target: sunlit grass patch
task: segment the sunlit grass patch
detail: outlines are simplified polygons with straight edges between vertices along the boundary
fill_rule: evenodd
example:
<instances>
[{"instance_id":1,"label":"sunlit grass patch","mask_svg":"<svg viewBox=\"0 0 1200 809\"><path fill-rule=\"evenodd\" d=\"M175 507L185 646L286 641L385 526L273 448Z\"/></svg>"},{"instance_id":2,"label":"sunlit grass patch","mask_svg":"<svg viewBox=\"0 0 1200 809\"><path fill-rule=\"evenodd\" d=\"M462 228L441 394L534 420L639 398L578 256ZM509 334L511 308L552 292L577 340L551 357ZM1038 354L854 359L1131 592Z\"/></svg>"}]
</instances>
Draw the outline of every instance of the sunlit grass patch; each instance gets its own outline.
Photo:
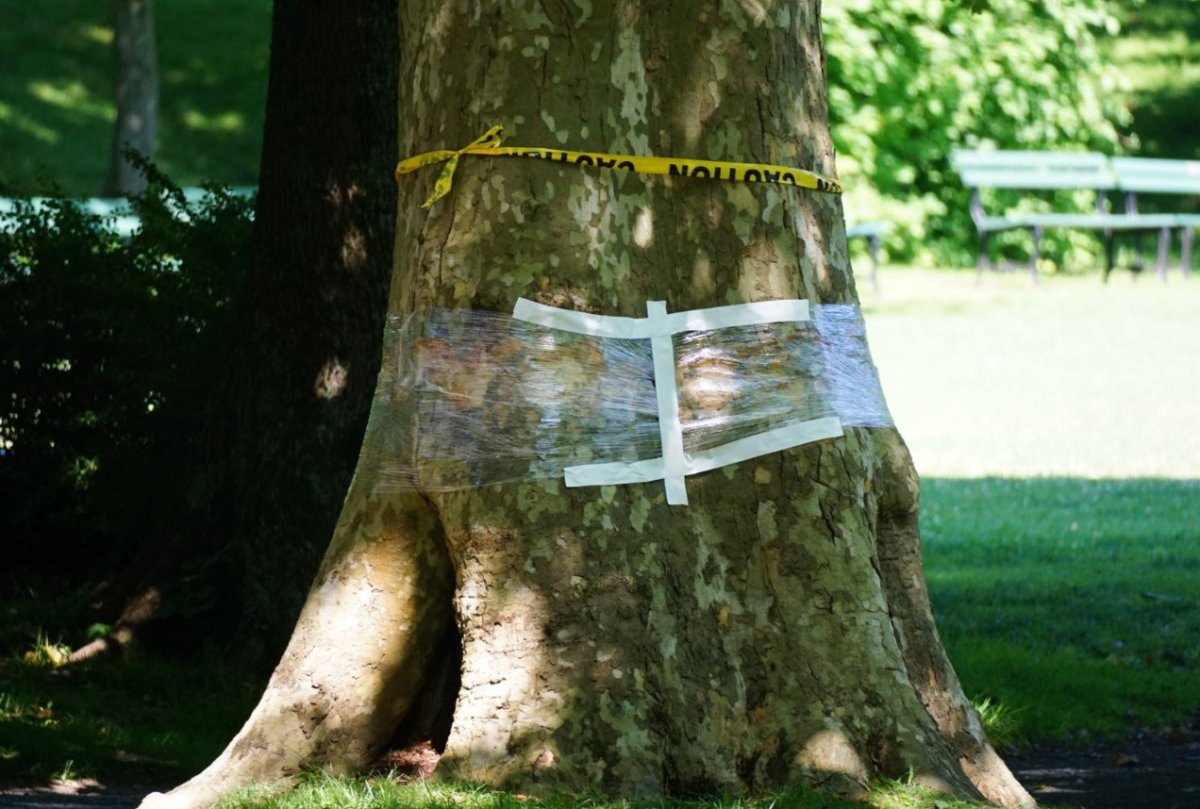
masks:
<instances>
[{"instance_id":1,"label":"sunlit grass patch","mask_svg":"<svg viewBox=\"0 0 1200 809\"><path fill-rule=\"evenodd\" d=\"M1155 277L1132 278L1128 272L1116 273L1106 285L1095 275L1046 278L1036 287L1026 275L986 274L978 284L974 273L884 269L878 294L863 290L870 345L895 422L911 447L922 475L945 477L1033 477L1053 475L1087 478L1150 477L1200 479L1200 355L1195 350L1200 284L1185 282L1176 268L1165 285Z\"/></svg>"},{"instance_id":2,"label":"sunlit grass patch","mask_svg":"<svg viewBox=\"0 0 1200 809\"><path fill-rule=\"evenodd\" d=\"M860 809L865 806L880 809L972 809L986 805L952 799L912 783L891 781L877 784L862 801L851 801L808 790L797 790L756 798L716 798L705 800L660 799L646 800L613 799L586 793L537 798L474 786L435 782L400 783L384 777L364 778L338 778L316 775L307 777L294 789L249 788L226 798L217 805L217 809Z\"/></svg>"}]
</instances>

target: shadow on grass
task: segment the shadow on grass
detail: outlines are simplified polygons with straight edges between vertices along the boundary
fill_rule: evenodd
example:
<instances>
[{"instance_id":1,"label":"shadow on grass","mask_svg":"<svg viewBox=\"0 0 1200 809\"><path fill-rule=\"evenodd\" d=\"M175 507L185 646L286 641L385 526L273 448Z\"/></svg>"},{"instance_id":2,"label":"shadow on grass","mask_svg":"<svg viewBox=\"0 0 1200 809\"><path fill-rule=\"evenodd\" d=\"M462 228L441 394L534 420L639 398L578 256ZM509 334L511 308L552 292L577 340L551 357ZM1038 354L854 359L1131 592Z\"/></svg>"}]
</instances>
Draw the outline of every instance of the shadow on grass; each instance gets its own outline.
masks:
<instances>
[{"instance_id":1,"label":"shadow on grass","mask_svg":"<svg viewBox=\"0 0 1200 809\"><path fill-rule=\"evenodd\" d=\"M922 522L928 578L939 627L968 694L1002 716L1009 738L1088 743L1103 735L1119 736L1136 727L1164 727L1200 710L1200 498L1200 481L1144 479L1011 478L937 479L924 480ZM24 662L10 653L0 667L0 779L47 781L61 775L171 780L192 773L214 757L253 707L259 683L228 669L220 659L170 664L144 660L63 670Z\"/></svg>"},{"instance_id":2,"label":"shadow on grass","mask_svg":"<svg viewBox=\"0 0 1200 809\"><path fill-rule=\"evenodd\" d=\"M1119 735L1133 727L1160 727L1188 717L1200 707L1200 481L976 478L924 480L922 524L927 575L939 628L968 694L1004 707L1018 737L1087 742L1097 735Z\"/></svg>"},{"instance_id":3,"label":"shadow on grass","mask_svg":"<svg viewBox=\"0 0 1200 809\"><path fill-rule=\"evenodd\" d=\"M110 661L65 668L31 662L15 656L0 662L0 782L38 784L81 778L94 778L124 782L175 782L197 772L218 754L252 710L261 684L215 657L191 663L172 663L150 660Z\"/></svg>"},{"instance_id":4,"label":"shadow on grass","mask_svg":"<svg viewBox=\"0 0 1200 809\"><path fill-rule=\"evenodd\" d=\"M1156 2L1133 6L1127 2L1121 37L1127 41L1126 55L1119 68L1137 87L1130 98L1133 121L1127 129L1140 140L1139 156L1181 159L1200 159L1200 144L1195 137L1195 110L1200 109L1200 73L1195 69L1197 55L1200 51L1200 14L1194 0L1156 0Z\"/></svg>"}]
</instances>

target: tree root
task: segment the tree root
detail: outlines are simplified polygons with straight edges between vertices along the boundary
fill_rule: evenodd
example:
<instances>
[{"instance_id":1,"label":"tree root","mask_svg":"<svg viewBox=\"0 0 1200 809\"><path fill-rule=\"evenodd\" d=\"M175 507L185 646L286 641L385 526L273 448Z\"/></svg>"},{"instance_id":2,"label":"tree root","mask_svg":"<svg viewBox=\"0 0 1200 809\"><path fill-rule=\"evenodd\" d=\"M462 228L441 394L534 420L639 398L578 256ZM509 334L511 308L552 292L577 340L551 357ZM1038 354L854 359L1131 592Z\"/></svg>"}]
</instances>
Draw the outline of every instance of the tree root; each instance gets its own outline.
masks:
<instances>
[{"instance_id":1,"label":"tree root","mask_svg":"<svg viewBox=\"0 0 1200 809\"><path fill-rule=\"evenodd\" d=\"M424 501L414 493L384 498L358 492L353 485L334 537L287 648L252 716L225 750L205 771L168 793L151 793L142 803L143 809L200 809L251 783L273 785L288 781L303 769L318 768L334 774L362 770L379 756L418 691L437 643L451 617L452 574L436 519Z\"/></svg>"},{"instance_id":2,"label":"tree root","mask_svg":"<svg viewBox=\"0 0 1200 809\"><path fill-rule=\"evenodd\" d=\"M877 534L880 574L891 613L905 618L893 624L909 675L921 700L958 757L963 772L989 801L1005 806L1032 808L1037 804L990 745L977 714L964 693L938 635L932 613L921 560L919 529L919 483L912 459L900 435L893 430L872 433L879 456L879 514Z\"/></svg>"}]
</instances>

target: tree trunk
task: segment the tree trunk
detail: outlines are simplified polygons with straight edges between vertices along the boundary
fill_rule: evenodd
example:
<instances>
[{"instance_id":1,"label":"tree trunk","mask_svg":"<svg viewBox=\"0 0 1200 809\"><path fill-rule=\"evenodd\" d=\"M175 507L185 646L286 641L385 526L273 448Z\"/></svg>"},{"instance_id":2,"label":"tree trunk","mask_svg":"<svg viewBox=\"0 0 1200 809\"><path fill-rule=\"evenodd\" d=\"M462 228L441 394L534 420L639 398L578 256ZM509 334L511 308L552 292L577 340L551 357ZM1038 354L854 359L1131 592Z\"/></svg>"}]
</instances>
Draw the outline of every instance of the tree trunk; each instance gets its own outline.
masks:
<instances>
[{"instance_id":1,"label":"tree trunk","mask_svg":"<svg viewBox=\"0 0 1200 809\"><path fill-rule=\"evenodd\" d=\"M117 112L108 171L102 192L109 196L139 194L145 189L146 179L125 156L125 149L131 149L149 160L153 153L156 134L159 99L159 79L152 0L113 0L114 28L114 52L116 64L116 80L115 99Z\"/></svg>"},{"instance_id":2,"label":"tree trunk","mask_svg":"<svg viewBox=\"0 0 1200 809\"><path fill-rule=\"evenodd\" d=\"M395 112L399 47L394 0L356 0L334 4L314 0L279 0L274 8L269 86L251 268L241 304L241 333L229 401L234 552L240 576L238 647L248 660L275 660L286 642L340 510L362 440L378 370L394 234L396 195L388 167L395 163L397 123Z\"/></svg>"},{"instance_id":3,"label":"tree trunk","mask_svg":"<svg viewBox=\"0 0 1200 809\"><path fill-rule=\"evenodd\" d=\"M197 506L174 540L141 555L151 562L105 596L117 625L112 636L77 651L81 657L121 648L134 640L161 602L219 594L214 608L205 614L206 627L235 625L233 638L222 636L244 664L259 667L279 659L333 529L358 455L378 371L394 235L396 196L390 169L396 159L398 41L396 7L392 0L351 0L334 5L316 0L279 0L274 10L269 85L253 243L226 386L213 401L203 456L195 459L191 491Z\"/></svg>"},{"instance_id":4,"label":"tree trunk","mask_svg":"<svg viewBox=\"0 0 1200 809\"><path fill-rule=\"evenodd\" d=\"M1034 805L989 745L936 636L920 563L916 473L895 430L849 428L846 435L686 479L689 507L667 506L661 483L574 490L546 480L447 493L384 495L378 485L388 434L389 390L380 390L329 561L378 547L382 508L404 515L404 546L414 558L434 559L433 543L444 541L456 584L453 603L463 647L462 682L438 774L533 792L592 789L626 795L745 793L808 783L854 794L872 777L907 775L949 793L1011 805ZM464 146L494 123L505 124L515 144L787 164L832 174L817 1L659 4L630 0L507 7L414 0L400 9L407 49L400 70L413 84L400 103L402 153ZM783 187L640 176L529 160L463 157L452 193L427 212L419 208L437 170L402 179L390 311L400 313L434 307L511 311L518 296L586 311L640 317L648 300L666 300L671 311L778 298L854 303L843 215L838 197ZM357 739L356 760L275 730L268 719L252 720L216 766L161 800L189 807L249 775L278 779L303 762L341 767L366 762L389 738L379 716L377 737ZM290 704L311 721L348 699L389 704L394 727L415 691L363 695L357 669L342 662L295 679L289 659L317 652L310 635L340 616L321 609L328 575L319 579L263 705ZM285 762L264 762L252 749L263 735L301 751ZM386 570L361 568L358 586L389 594L396 586ZM399 633L377 636L382 653L413 642L414 612ZM371 627L340 641L358 658ZM387 662L410 672L429 663L416 656Z\"/></svg>"}]
</instances>

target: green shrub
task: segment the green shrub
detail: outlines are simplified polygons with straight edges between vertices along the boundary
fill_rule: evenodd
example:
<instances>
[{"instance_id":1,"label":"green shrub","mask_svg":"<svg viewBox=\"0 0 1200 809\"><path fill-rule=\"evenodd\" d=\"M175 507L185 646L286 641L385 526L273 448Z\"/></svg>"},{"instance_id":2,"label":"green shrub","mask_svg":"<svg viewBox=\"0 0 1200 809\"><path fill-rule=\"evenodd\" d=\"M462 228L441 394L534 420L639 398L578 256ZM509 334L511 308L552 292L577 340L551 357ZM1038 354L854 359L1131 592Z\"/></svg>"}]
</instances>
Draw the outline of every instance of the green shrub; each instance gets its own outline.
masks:
<instances>
[{"instance_id":1,"label":"green shrub","mask_svg":"<svg viewBox=\"0 0 1200 809\"><path fill-rule=\"evenodd\" d=\"M1116 126L1129 120L1115 93L1116 79L1103 62L1097 39L1119 29L1113 3L1088 0L847 0L823 5L832 128L841 175L847 186L847 216L851 221L882 218L895 223L885 243L892 260L970 264L978 242L968 216L969 193L949 165L952 149L985 147L1032 150L1094 150L1114 154L1119 148ZM1070 233L1051 233L1043 248L1053 258L1068 249ZM1074 199L1054 200L1061 210L1070 210Z\"/></svg>"},{"instance_id":2,"label":"green shrub","mask_svg":"<svg viewBox=\"0 0 1200 809\"><path fill-rule=\"evenodd\" d=\"M252 212L248 201L214 189L198 202L189 202L178 189L148 167L152 182L145 196L130 201L143 226L127 240L115 234L109 223L67 201L51 201L37 207L23 202L0 230L0 533L10 538L5 554L13 566L66 565L70 554L85 565L110 544L163 531L166 516L182 506L189 496L186 468L205 432L206 410L219 392L234 302L246 265Z\"/></svg>"}]
</instances>

